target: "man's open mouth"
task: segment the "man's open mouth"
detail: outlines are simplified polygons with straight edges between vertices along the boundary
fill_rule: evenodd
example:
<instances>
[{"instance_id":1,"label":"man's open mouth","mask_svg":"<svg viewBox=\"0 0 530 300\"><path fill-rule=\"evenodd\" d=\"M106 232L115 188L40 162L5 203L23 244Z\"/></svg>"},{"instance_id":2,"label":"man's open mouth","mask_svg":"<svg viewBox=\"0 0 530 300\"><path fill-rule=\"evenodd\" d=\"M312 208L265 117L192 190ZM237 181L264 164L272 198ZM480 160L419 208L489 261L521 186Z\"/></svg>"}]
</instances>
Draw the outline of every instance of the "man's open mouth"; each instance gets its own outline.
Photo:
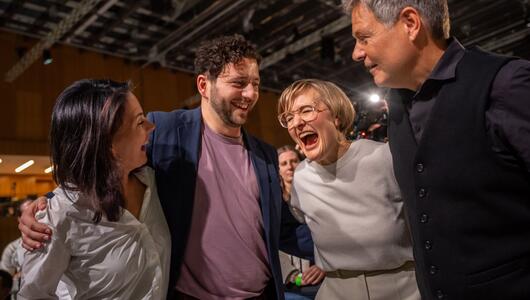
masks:
<instances>
[{"instance_id":1,"label":"man's open mouth","mask_svg":"<svg viewBox=\"0 0 530 300\"><path fill-rule=\"evenodd\" d=\"M368 71L371 72L379 65L376 64L371 65L365 66Z\"/></svg>"},{"instance_id":2,"label":"man's open mouth","mask_svg":"<svg viewBox=\"0 0 530 300\"><path fill-rule=\"evenodd\" d=\"M232 105L233 105L237 108L243 110L248 110L249 107L249 103L233 102L232 101Z\"/></svg>"}]
</instances>

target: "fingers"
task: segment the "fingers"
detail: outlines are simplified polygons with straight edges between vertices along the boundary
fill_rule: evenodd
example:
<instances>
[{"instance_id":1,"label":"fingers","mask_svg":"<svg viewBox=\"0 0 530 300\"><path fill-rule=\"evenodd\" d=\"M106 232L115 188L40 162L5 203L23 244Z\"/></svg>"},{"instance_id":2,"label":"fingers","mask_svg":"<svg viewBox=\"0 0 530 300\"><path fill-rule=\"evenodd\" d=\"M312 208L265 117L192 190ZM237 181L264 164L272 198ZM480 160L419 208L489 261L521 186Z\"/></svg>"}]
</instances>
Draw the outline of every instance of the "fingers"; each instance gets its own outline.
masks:
<instances>
[{"instance_id":1,"label":"fingers","mask_svg":"<svg viewBox=\"0 0 530 300\"><path fill-rule=\"evenodd\" d=\"M45 197L41 197L35 201L27 206L22 213L20 218L18 227L22 235L23 247L29 251L33 251L34 249L38 249L42 247L42 243L49 240L51 235L51 229L47 226L43 224L38 223L34 216L37 211L41 210L46 208L47 203Z\"/></svg>"},{"instance_id":2,"label":"fingers","mask_svg":"<svg viewBox=\"0 0 530 300\"><path fill-rule=\"evenodd\" d=\"M33 251L40 248L41 246L41 244L39 243L33 242L30 240L28 240L29 244L27 243L26 242L27 239L22 234L22 247L27 250L29 251Z\"/></svg>"},{"instance_id":3,"label":"fingers","mask_svg":"<svg viewBox=\"0 0 530 300\"><path fill-rule=\"evenodd\" d=\"M320 283L325 276L325 272L322 271L322 270L315 266L311 266L310 268L303 273L303 277L302 284L305 285L314 285Z\"/></svg>"},{"instance_id":4,"label":"fingers","mask_svg":"<svg viewBox=\"0 0 530 300\"><path fill-rule=\"evenodd\" d=\"M22 248L23 246L25 250L32 251L38 249L42 248L42 243L39 242L28 237L24 232L28 232L28 229L22 223L18 223L18 228L22 234Z\"/></svg>"},{"instance_id":5,"label":"fingers","mask_svg":"<svg viewBox=\"0 0 530 300\"><path fill-rule=\"evenodd\" d=\"M46 197L40 197L35 201L37 208L37 210L42 210L46 209L47 205L47 202Z\"/></svg>"},{"instance_id":6,"label":"fingers","mask_svg":"<svg viewBox=\"0 0 530 300\"><path fill-rule=\"evenodd\" d=\"M30 212L25 211L20 218L19 224L19 228L21 232L27 235L31 238L35 237L33 236L51 235L51 229L47 225L39 223L36 219L34 215L29 213ZM40 239L39 239L40 242L45 241Z\"/></svg>"}]
</instances>

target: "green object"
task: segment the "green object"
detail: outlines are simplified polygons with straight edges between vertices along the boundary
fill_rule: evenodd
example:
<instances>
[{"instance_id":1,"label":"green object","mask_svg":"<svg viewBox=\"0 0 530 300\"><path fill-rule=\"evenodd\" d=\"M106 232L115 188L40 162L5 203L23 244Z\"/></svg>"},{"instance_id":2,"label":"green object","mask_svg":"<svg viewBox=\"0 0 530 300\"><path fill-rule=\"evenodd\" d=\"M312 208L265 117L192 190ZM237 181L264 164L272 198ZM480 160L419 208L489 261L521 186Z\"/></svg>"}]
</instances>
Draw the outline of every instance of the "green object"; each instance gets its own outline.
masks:
<instances>
[{"instance_id":1,"label":"green object","mask_svg":"<svg viewBox=\"0 0 530 300\"><path fill-rule=\"evenodd\" d=\"M302 285L302 273L301 273L297 275L295 279L295 285L299 287Z\"/></svg>"}]
</instances>

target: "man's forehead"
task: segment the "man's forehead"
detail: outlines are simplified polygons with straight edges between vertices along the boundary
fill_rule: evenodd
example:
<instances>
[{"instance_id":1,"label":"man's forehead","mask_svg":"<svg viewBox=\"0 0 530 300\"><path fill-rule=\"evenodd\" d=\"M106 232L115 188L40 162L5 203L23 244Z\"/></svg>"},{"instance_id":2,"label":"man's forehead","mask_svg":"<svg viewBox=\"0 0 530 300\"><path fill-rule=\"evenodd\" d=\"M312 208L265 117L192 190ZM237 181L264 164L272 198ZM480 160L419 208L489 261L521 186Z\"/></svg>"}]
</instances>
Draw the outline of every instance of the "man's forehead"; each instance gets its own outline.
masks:
<instances>
[{"instance_id":1,"label":"man's forehead","mask_svg":"<svg viewBox=\"0 0 530 300\"><path fill-rule=\"evenodd\" d=\"M225 65L222 71L219 75L219 77L238 76L244 76L246 77L250 75L256 75L259 79L259 69L257 66L257 60L250 58L244 58L239 61L235 63L229 63ZM251 74L255 72L257 74Z\"/></svg>"},{"instance_id":2,"label":"man's forehead","mask_svg":"<svg viewBox=\"0 0 530 300\"><path fill-rule=\"evenodd\" d=\"M360 3L353 7L351 14L352 25L356 25L358 26L363 25L367 26L366 22L371 21L377 21L374 14L365 4Z\"/></svg>"}]
</instances>

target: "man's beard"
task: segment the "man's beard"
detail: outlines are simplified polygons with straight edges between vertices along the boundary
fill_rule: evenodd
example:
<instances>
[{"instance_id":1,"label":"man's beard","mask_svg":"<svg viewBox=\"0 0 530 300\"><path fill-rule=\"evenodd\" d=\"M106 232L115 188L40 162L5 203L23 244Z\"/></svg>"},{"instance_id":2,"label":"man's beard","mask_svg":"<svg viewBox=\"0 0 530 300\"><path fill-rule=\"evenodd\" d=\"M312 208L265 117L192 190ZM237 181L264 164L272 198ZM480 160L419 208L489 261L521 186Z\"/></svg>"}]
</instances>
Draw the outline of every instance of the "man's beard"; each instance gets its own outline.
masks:
<instances>
[{"instance_id":1,"label":"man's beard","mask_svg":"<svg viewBox=\"0 0 530 300\"><path fill-rule=\"evenodd\" d=\"M218 99L217 94L217 89L218 88L214 87L211 92L210 99L210 104L213 109L221 119L225 125L235 128L243 126L246 120L241 124L237 122L232 115L232 106L229 101L225 101Z\"/></svg>"}]
</instances>

